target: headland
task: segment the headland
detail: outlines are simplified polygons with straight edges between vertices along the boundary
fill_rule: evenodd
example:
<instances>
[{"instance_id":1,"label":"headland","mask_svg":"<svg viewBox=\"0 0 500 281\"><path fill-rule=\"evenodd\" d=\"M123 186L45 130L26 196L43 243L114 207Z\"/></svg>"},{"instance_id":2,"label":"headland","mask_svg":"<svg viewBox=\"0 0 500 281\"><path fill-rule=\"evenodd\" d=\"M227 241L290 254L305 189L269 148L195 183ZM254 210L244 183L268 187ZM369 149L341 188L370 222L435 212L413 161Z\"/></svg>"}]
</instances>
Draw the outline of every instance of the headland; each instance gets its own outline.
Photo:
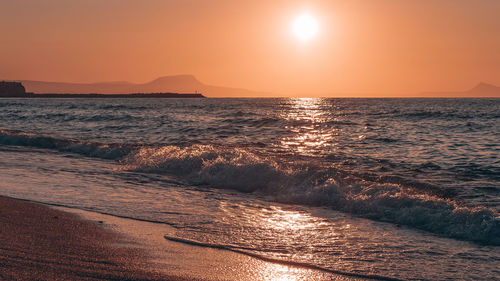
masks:
<instances>
[{"instance_id":1,"label":"headland","mask_svg":"<svg viewBox=\"0 0 500 281\"><path fill-rule=\"evenodd\" d=\"M14 82L0 81L0 98L4 97L5 98L93 98L91 99L100 98L206 98L200 93L174 93L166 92L144 93L116 94L87 93L36 93L26 92L26 90L22 83L18 82Z\"/></svg>"}]
</instances>

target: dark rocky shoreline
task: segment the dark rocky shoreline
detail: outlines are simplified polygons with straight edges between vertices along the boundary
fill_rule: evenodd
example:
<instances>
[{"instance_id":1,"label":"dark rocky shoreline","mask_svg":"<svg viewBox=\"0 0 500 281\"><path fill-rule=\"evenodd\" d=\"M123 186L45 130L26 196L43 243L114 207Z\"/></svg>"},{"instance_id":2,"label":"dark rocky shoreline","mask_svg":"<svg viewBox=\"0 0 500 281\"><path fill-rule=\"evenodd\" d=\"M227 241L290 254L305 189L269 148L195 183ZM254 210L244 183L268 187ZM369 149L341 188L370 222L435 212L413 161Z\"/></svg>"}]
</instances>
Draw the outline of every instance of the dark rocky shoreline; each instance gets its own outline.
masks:
<instances>
[{"instance_id":1,"label":"dark rocky shoreline","mask_svg":"<svg viewBox=\"0 0 500 281\"><path fill-rule=\"evenodd\" d=\"M131 94L32 94L28 97L33 98L207 98L201 94L195 93L184 94L174 93L135 93Z\"/></svg>"},{"instance_id":2,"label":"dark rocky shoreline","mask_svg":"<svg viewBox=\"0 0 500 281\"><path fill-rule=\"evenodd\" d=\"M25 88L22 83L16 82L12 82L0 81L0 98L4 97L5 98L74 98L204 98L206 97L199 93L142 93L120 94L106 94L92 93L86 94L64 93L60 94L52 93L43 93L38 94L34 93L26 92Z\"/></svg>"}]
</instances>

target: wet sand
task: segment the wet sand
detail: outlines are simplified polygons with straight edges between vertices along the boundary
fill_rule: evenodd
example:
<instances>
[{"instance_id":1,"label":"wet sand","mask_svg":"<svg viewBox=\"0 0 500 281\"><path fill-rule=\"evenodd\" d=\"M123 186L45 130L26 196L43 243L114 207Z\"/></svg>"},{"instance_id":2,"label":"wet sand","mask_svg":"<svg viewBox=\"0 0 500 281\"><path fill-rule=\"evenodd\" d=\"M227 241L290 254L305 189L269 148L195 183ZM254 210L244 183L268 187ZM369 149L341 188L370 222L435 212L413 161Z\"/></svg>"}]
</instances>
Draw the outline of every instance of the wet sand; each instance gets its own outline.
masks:
<instances>
[{"instance_id":1,"label":"wet sand","mask_svg":"<svg viewBox=\"0 0 500 281\"><path fill-rule=\"evenodd\" d=\"M112 246L120 242L121 237L101 227L97 223L80 219L75 215L50 208L42 205L0 197L0 280L195 280L176 277L156 272L143 270L138 267L140 261L146 257L139 249Z\"/></svg>"},{"instance_id":2,"label":"wet sand","mask_svg":"<svg viewBox=\"0 0 500 281\"><path fill-rule=\"evenodd\" d=\"M194 246L165 240L164 235L173 233L174 229L167 225L134 220L75 209L60 207L51 207L40 204L0 197L0 280L227 280L353 280L354 278L296 266L288 266L264 261L229 251Z\"/></svg>"}]
</instances>

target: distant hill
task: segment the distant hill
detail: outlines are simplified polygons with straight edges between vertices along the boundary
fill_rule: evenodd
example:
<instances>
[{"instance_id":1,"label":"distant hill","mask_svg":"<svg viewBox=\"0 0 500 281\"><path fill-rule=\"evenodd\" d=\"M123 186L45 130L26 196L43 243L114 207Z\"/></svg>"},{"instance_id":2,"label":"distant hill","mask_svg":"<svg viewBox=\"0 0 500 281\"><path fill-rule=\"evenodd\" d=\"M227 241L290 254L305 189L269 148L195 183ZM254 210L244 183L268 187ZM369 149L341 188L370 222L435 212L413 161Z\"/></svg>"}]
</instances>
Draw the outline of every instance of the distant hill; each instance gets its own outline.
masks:
<instances>
[{"instance_id":1,"label":"distant hill","mask_svg":"<svg viewBox=\"0 0 500 281\"><path fill-rule=\"evenodd\" d=\"M270 93L253 91L244 89L216 86L204 84L191 75L176 75L161 77L146 83L133 83L121 81L117 82L85 83L50 82L26 80L19 81L23 84L27 92L56 94L60 93L75 94L87 94L91 93L102 94L118 94L141 93L193 93L197 92L202 94L207 97L274 97L277 95ZM386 95L384 97L409 97L444 98L481 98L485 97L490 98L500 98L500 87L482 82L470 89L465 91L445 92L428 92L406 95ZM332 94L324 96L339 97L383 97L384 95L374 94L354 94Z\"/></svg>"},{"instance_id":2,"label":"distant hill","mask_svg":"<svg viewBox=\"0 0 500 281\"><path fill-rule=\"evenodd\" d=\"M28 92L41 93L54 93L83 94L93 93L106 94L150 93L166 92L185 93L193 93L197 92L202 94L207 97L269 97L273 95L269 93L256 92L248 90L235 88L207 85L201 82L191 75L177 75L161 77L150 82L140 84L125 82L80 83L50 82L25 80L20 81L25 87Z\"/></svg>"},{"instance_id":3,"label":"distant hill","mask_svg":"<svg viewBox=\"0 0 500 281\"><path fill-rule=\"evenodd\" d=\"M456 92L428 92L422 93L418 96L427 97L450 97L475 98L473 97L482 98L500 98L500 87L482 82L474 87L466 91Z\"/></svg>"}]
</instances>

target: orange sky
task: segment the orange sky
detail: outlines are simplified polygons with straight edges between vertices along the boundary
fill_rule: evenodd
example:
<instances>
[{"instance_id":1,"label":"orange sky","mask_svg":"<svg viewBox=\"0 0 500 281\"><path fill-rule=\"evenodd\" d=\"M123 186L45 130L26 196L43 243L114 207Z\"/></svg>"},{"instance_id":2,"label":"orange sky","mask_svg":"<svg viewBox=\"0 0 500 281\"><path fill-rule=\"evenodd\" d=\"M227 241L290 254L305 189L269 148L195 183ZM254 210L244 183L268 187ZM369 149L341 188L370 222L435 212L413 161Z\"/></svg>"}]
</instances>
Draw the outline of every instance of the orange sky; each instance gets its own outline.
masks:
<instances>
[{"instance_id":1,"label":"orange sky","mask_svg":"<svg viewBox=\"0 0 500 281\"><path fill-rule=\"evenodd\" d=\"M236 0L0 0L0 79L23 79L74 82L119 81L145 82L160 76L179 74L192 74L206 84L237 87L278 93L282 95L324 95L328 93L413 93L423 91L464 90L482 81L500 85L500 0L401 1L377 0L350 1ZM293 19L304 12L314 15L319 23L319 32L311 41L299 41L291 32Z\"/></svg>"}]
</instances>

